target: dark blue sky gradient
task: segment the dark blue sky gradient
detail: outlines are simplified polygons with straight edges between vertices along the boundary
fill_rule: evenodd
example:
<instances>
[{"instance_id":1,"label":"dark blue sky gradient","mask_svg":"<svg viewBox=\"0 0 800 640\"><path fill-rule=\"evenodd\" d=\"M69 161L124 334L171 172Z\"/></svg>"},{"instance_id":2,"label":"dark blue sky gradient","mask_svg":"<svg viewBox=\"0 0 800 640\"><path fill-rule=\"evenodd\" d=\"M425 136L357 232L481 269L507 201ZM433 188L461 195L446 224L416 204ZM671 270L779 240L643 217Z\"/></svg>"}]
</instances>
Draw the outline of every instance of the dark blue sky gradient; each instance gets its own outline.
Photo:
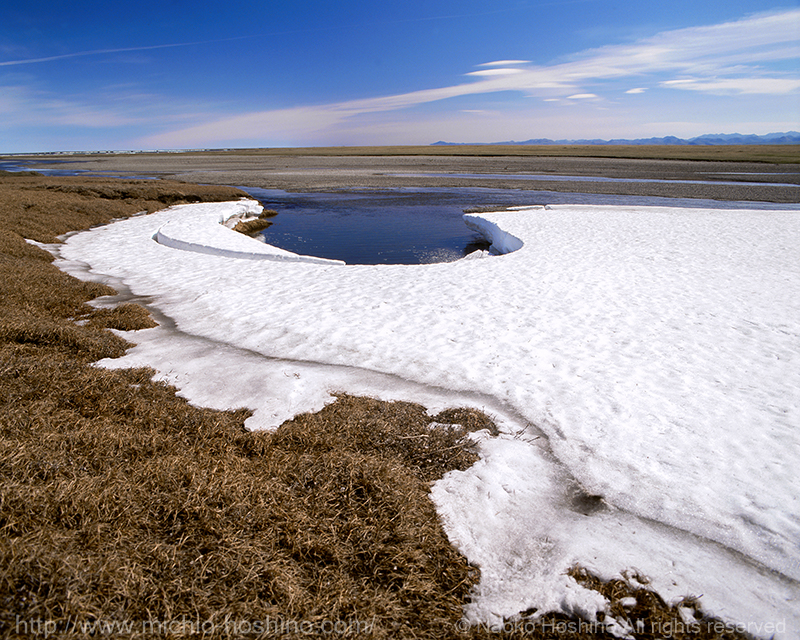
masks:
<instances>
[{"instance_id":1,"label":"dark blue sky gradient","mask_svg":"<svg viewBox=\"0 0 800 640\"><path fill-rule=\"evenodd\" d=\"M6 3L0 10L0 117L5 116L7 129L0 128L0 152L55 148L77 144L91 148L136 146L137 141L240 114L332 104L450 87L475 80L465 75L483 68L478 65L501 60L520 60L532 67L546 67L590 56L591 49L634 44L671 31L741 20L758 13L796 10L796 3L768 4L751 0L649 2L586 0L542 1L411 0L401 3L302 1L292 2L197 2L148 0L135 3L83 2ZM631 137L649 124L641 116L666 77L646 80L647 98L620 100L627 90L639 86L634 74L626 76L626 84L611 87L620 95L601 95L584 81L573 95L595 94L632 124ZM458 114L501 109L495 117L517 119L536 102L513 88L509 95L485 93L455 105ZM789 99L784 89L769 113L759 116L780 129L796 117L797 91ZM750 70L782 78L797 78L796 57L754 61ZM398 123L414 118L409 110L371 124L375 143L384 129L387 143L396 143ZM755 97L744 92L738 122L756 127L753 117L762 112ZM716 109L713 98L685 111L711 123ZM592 114L584 108L575 117L575 137L585 136ZM598 135L615 133L606 114L595 114ZM436 119L408 131L411 139L436 130ZM495 124L484 128L473 122L465 136L503 129ZM699 100L698 91L672 91L672 99ZM314 132L304 131L288 144L315 143ZM445 102L411 110L436 113L448 108ZM319 145L333 142L337 136L328 129L317 137ZM524 130L517 137L547 136L548 131ZM253 147L271 143L261 133L252 139ZM652 131L652 135L687 135L688 131ZM726 115L718 124L737 123L736 114ZM671 124L677 129L685 114L680 115ZM436 140L409 139L409 144ZM441 137L451 137L452 130L443 130Z\"/></svg>"}]
</instances>

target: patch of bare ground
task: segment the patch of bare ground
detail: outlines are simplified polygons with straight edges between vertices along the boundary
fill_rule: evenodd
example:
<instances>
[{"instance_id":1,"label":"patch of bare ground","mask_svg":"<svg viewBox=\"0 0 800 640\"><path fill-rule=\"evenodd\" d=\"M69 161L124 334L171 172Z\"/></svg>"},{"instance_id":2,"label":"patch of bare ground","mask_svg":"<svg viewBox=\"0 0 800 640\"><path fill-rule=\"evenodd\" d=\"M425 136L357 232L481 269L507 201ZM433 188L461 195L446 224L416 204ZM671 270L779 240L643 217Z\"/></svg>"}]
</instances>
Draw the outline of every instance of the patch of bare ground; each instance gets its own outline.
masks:
<instances>
[{"instance_id":1,"label":"patch of bare ground","mask_svg":"<svg viewBox=\"0 0 800 640\"><path fill-rule=\"evenodd\" d=\"M276 216L278 212L270 209L264 209L258 217L240 221L233 228L233 230L249 236L253 236L272 225L270 218Z\"/></svg>"},{"instance_id":2,"label":"patch of bare ground","mask_svg":"<svg viewBox=\"0 0 800 640\"><path fill-rule=\"evenodd\" d=\"M464 436L470 431L495 428L490 419L476 410L454 409L430 417L420 405L342 396L321 411L297 416L273 433L251 433L243 429L248 410L221 412L192 407L165 384L151 381L151 369L105 370L90 366L96 359L121 356L129 344L107 329L140 329L153 324L146 310L130 303L111 310L90 307L88 300L113 292L106 286L78 281L53 267L50 254L24 241L54 242L59 234L175 203L240 198L235 189L174 183L0 176L0 629L3 637L287 637L331 635L389 638L606 638L605 630L561 616L548 616L526 625L524 618L503 631L461 627L461 611L480 575L448 542L428 495L429 483L451 469L465 469L477 459ZM684 623L679 610L629 581L602 582L576 567L573 576L610 597L613 614L645 625L637 638L656 638ZM742 638L741 634L670 635L676 638Z\"/></svg>"}]
</instances>

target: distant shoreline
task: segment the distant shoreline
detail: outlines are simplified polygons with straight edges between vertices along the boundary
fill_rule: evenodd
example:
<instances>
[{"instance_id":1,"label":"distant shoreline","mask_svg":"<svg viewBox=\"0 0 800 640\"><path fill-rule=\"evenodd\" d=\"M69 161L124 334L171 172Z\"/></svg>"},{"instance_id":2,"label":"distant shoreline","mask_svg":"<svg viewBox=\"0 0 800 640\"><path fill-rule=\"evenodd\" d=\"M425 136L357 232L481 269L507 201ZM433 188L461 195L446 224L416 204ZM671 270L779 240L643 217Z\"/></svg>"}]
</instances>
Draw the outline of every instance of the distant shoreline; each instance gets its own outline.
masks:
<instances>
[{"instance_id":1,"label":"distant shoreline","mask_svg":"<svg viewBox=\"0 0 800 640\"><path fill-rule=\"evenodd\" d=\"M341 157L354 156L386 157L397 156L474 157L518 156L527 157L577 157L684 160L733 162L756 162L800 164L800 144L685 145L665 144L543 144L510 143L506 144L450 144L367 146L243 148L131 151L65 151L0 154L0 159L11 158L17 159L51 157L80 159L125 156L168 156L173 157L203 155L228 156L337 156Z\"/></svg>"},{"instance_id":2,"label":"distant shoreline","mask_svg":"<svg viewBox=\"0 0 800 640\"><path fill-rule=\"evenodd\" d=\"M702 147L598 147L518 146L356 147L301 149L259 149L200 151L173 153L115 153L45 156L13 156L13 161L22 161L33 169L53 169L53 159L64 169L116 177L153 176L197 184L213 184L274 189L297 192L358 189L421 188L483 188L677 198L786 203L800 203L800 145L747 146ZM553 179L519 180L523 174L552 175ZM601 182L585 182L587 175L615 179ZM576 181L565 180L563 176L576 176Z\"/></svg>"}]
</instances>

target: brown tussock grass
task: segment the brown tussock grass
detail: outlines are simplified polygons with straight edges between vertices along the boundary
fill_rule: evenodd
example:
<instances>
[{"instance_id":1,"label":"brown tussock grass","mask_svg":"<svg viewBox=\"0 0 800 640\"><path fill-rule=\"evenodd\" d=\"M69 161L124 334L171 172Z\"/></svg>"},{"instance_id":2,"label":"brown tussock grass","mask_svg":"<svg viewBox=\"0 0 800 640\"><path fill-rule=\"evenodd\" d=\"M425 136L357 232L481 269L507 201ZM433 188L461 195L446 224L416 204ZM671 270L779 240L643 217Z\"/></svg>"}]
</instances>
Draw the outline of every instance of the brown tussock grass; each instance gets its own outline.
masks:
<instances>
[{"instance_id":1,"label":"brown tussock grass","mask_svg":"<svg viewBox=\"0 0 800 640\"><path fill-rule=\"evenodd\" d=\"M256 235L259 232L271 226L273 222L268 219L276 216L278 212L270 209L266 209L256 218L240 221L233 228L233 230L250 236Z\"/></svg>"},{"instance_id":2,"label":"brown tussock grass","mask_svg":"<svg viewBox=\"0 0 800 640\"><path fill-rule=\"evenodd\" d=\"M563 616L549 616L530 633L518 630L499 634L480 628L461 630L456 624L480 574L449 544L428 495L429 483L451 469L466 469L477 459L464 439L469 431L495 428L488 416L471 409L452 409L430 417L420 405L342 396L319 412L297 416L273 433L249 433L243 427L248 410L222 412L192 407L167 385L152 381L152 369L105 370L90 366L96 359L121 356L129 344L106 329L135 329L154 325L144 309L131 303L107 310L88 306L89 299L113 293L107 286L79 281L55 269L48 253L23 241L54 242L58 234L172 203L202 199L238 199L236 190L162 182L24 177L0 177L0 633L4 637L96 637L83 626L98 622L133 625L108 637L200 637L199 621L212 630L205 637L241 637L226 622L290 621L360 623L362 635L378 638L606 638L604 631L561 631L554 623L571 621ZM626 594L633 588L604 583L577 568L574 575L593 588ZM645 620L678 613L659 603L635 611ZM285 637L305 635L288 626ZM274 637L269 631L251 637ZM157 625L174 622L167 631Z\"/></svg>"}]
</instances>

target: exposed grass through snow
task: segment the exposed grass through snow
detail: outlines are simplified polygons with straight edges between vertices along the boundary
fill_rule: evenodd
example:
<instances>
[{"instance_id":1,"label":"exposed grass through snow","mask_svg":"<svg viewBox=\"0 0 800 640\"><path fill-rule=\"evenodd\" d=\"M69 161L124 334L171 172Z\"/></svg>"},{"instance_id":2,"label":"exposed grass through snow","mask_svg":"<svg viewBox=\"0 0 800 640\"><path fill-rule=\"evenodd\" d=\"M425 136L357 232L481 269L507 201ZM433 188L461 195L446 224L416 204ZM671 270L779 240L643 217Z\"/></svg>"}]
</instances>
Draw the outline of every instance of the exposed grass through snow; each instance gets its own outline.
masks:
<instances>
[{"instance_id":1,"label":"exposed grass through snow","mask_svg":"<svg viewBox=\"0 0 800 640\"><path fill-rule=\"evenodd\" d=\"M608 637L600 626L586 626L562 616L549 616L531 625L520 619L500 635L483 628L462 629L461 611L480 575L448 542L428 495L429 483L451 469L467 469L477 458L463 439L468 430L495 429L489 418L474 410L451 410L432 417L419 405L344 396L318 413L299 415L272 434L245 431L246 410L223 412L193 408L165 384L151 382L151 369L105 370L90 366L96 359L121 356L128 344L106 328L131 329L153 326L147 311L131 303L111 310L87 306L90 299L113 292L108 286L81 282L52 267L50 254L23 241L54 242L58 234L178 202L234 199L243 195L234 189L149 181L0 176L0 634L7 637L115 637L364 635L379 638L532 637L585 638ZM603 583L577 568L574 577L609 596L616 615L627 613L643 625L639 638L664 637L665 623L674 638L735 638L736 633L677 633L686 627L678 610L628 582Z\"/></svg>"}]
</instances>

